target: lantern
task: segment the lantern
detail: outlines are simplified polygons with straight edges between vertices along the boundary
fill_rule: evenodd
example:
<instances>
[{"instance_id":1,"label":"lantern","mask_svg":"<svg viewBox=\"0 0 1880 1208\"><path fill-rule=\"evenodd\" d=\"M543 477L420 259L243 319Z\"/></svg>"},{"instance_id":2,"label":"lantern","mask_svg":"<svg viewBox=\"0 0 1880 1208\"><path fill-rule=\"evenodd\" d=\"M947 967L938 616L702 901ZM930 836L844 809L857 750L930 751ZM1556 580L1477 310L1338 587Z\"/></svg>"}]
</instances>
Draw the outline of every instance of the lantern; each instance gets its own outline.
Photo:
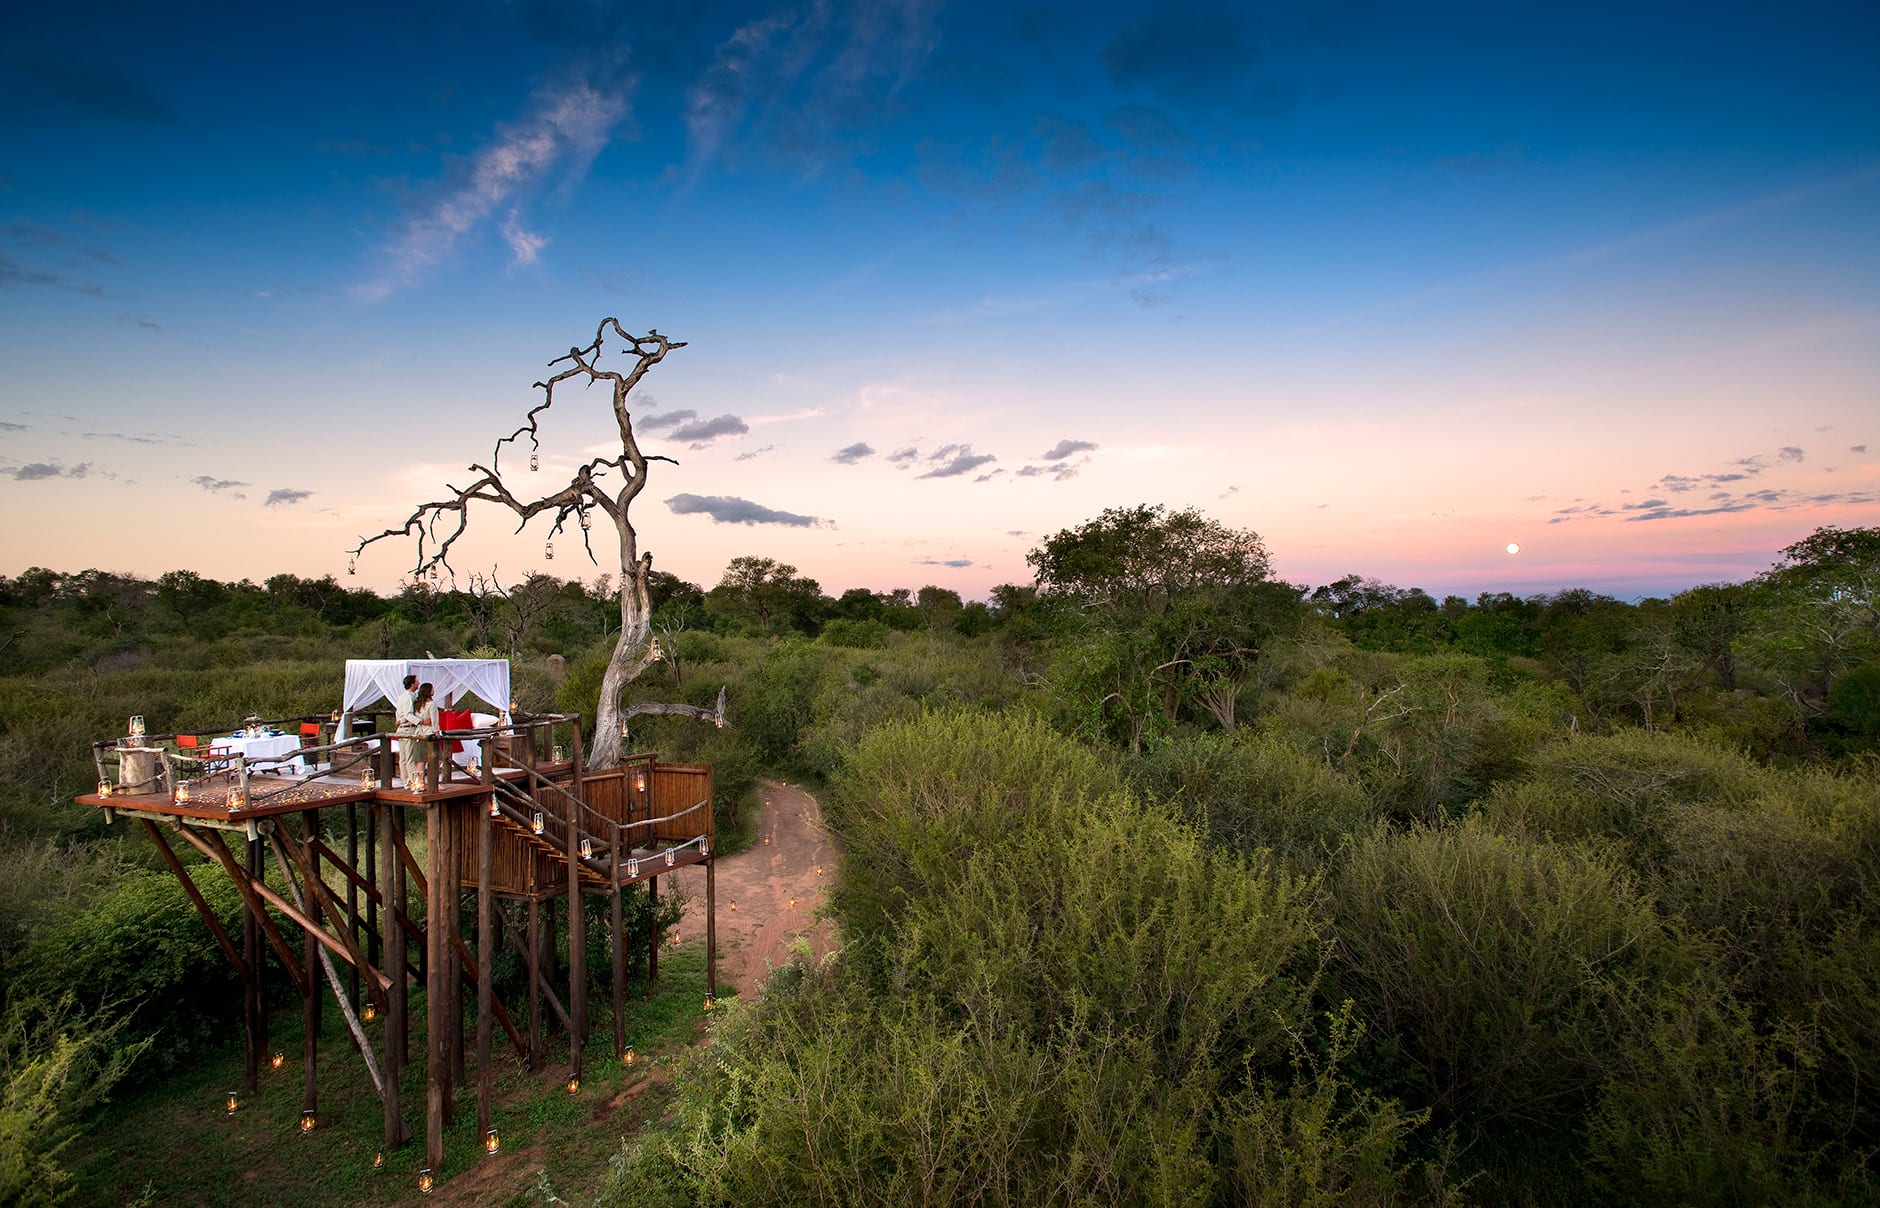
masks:
<instances>
[{"instance_id":1,"label":"lantern","mask_svg":"<svg viewBox=\"0 0 1880 1208\"><path fill-rule=\"evenodd\" d=\"M644 770L636 774L634 785L636 791L643 793L647 790L647 777Z\"/></svg>"},{"instance_id":2,"label":"lantern","mask_svg":"<svg viewBox=\"0 0 1880 1208\"><path fill-rule=\"evenodd\" d=\"M622 1054L622 1065L629 1066L633 1065L636 1059L635 1048L631 1045L627 1045Z\"/></svg>"},{"instance_id":3,"label":"lantern","mask_svg":"<svg viewBox=\"0 0 1880 1208\"><path fill-rule=\"evenodd\" d=\"M701 838L699 842L699 849L701 856L709 857L709 849L709 838Z\"/></svg>"},{"instance_id":4,"label":"lantern","mask_svg":"<svg viewBox=\"0 0 1880 1208\"><path fill-rule=\"evenodd\" d=\"M357 574L357 556L350 556L348 561L347 572L350 577Z\"/></svg>"},{"instance_id":5,"label":"lantern","mask_svg":"<svg viewBox=\"0 0 1880 1208\"><path fill-rule=\"evenodd\" d=\"M270 1068L279 1069L283 1067L284 1063L284 1055L280 1050L274 1051L269 1060Z\"/></svg>"},{"instance_id":6,"label":"lantern","mask_svg":"<svg viewBox=\"0 0 1880 1208\"><path fill-rule=\"evenodd\" d=\"M583 837L580 842L580 854L582 859L590 861L593 857L593 851L590 839Z\"/></svg>"},{"instance_id":7,"label":"lantern","mask_svg":"<svg viewBox=\"0 0 1880 1208\"><path fill-rule=\"evenodd\" d=\"M532 826L533 833L538 836L543 835L545 827L545 821L543 813L540 810L533 813Z\"/></svg>"},{"instance_id":8,"label":"lantern","mask_svg":"<svg viewBox=\"0 0 1880 1208\"><path fill-rule=\"evenodd\" d=\"M545 551L544 556L545 560L553 560L554 554L552 539L549 539L545 544Z\"/></svg>"},{"instance_id":9,"label":"lantern","mask_svg":"<svg viewBox=\"0 0 1880 1208\"><path fill-rule=\"evenodd\" d=\"M113 787L110 781L106 779L101 779L98 786L98 795L102 797L107 797L111 795Z\"/></svg>"},{"instance_id":10,"label":"lantern","mask_svg":"<svg viewBox=\"0 0 1880 1208\"><path fill-rule=\"evenodd\" d=\"M376 1151L371 1166L372 1171L376 1173L382 1171L384 1166L384 1155L382 1150Z\"/></svg>"},{"instance_id":11,"label":"lantern","mask_svg":"<svg viewBox=\"0 0 1880 1208\"><path fill-rule=\"evenodd\" d=\"M570 1095L578 1093L580 1086L580 1081L578 1077L572 1076L567 1080L566 1089Z\"/></svg>"},{"instance_id":12,"label":"lantern","mask_svg":"<svg viewBox=\"0 0 1880 1208\"><path fill-rule=\"evenodd\" d=\"M501 814L500 804L493 795L489 807L489 817L493 819L500 818Z\"/></svg>"},{"instance_id":13,"label":"lantern","mask_svg":"<svg viewBox=\"0 0 1880 1208\"><path fill-rule=\"evenodd\" d=\"M308 1133L314 1130L316 1126L316 1115L313 1109L305 1109L301 1114L299 1128L302 1133Z\"/></svg>"},{"instance_id":14,"label":"lantern","mask_svg":"<svg viewBox=\"0 0 1880 1208\"><path fill-rule=\"evenodd\" d=\"M629 739L629 727L627 721L623 718L620 723L620 736L623 741Z\"/></svg>"},{"instance_id":15,"label":"lantern","mask_svg":"<svg viewBox=\"0 0 1880 1208\"><path fill-rule=\"evenodd\" d=\"M176 802L180 804L189 802L190 796L190 792L187 780L181 780L176 786L174 798Z\"/></svg>"},{"instance_id":16,"label":"lantern","mask_svg":"<svg viewBox=\"0 0 1880 1208\"><path fill-rule=\"evenodd\" d=\"M492 1127L487 1131L484 1141L485 1150L487 1154L497 1154L500 1149L500 1139L497 1128Z\"/></svg>"},{"instance_id":17,"label":"lantern","mask_svg":"<svg viewBox=\"0 0 1880 1208\"><path fill-rule=\"evenodd\" d=\"M434 1190L435 1182L432 1172L430 1168L422 1168L419 1173L417 1187L421 1194L429 1194Z\"/></svg>"},{"instance_id":18,"label":"lantern","mask_svg":"<svg viewBox=\"0 0 1880 1208\"><path fill-rule=\"evenodd\" d=\"M239 1102L237 1092L232 1089L226 1093L225 1102L226 1113L230 1116L233 1116L239 1108Z\"/></svg>"},{"instance_id":19,"label":"lantern","mask_svg":"<svg viewBox=\"0 0 1880 1208\"><path fill-rule=\"evenodd\" d=\"M128 719L127 730L128 735L134 738L142 738L145 733L145 723L142 715L133 715Z\"/></svg>"},{"instance_id":20,"label":"lantern","mask_svg":"<svg viewBox=\"0 0 1880 1208\"><path fill-rule=\"evenodd\" d=\"M729 906L730 911L735 912L737 909L737 905L735 900L731 900Z\"/></svg>"},{"instance_id":21,"label":"lantern","mask_svg":"<svg viewBox=\"0 0 1880 1208\"><path fill-rule=\"evenodd\" d=\"M627 865L627 875L629 879L636 879L638 875L639 865L637 858L630 858Z\"/></svg>"},{"instance_id":22,"label":"lantern","mask_svg":"<svg viewBox=\"0 0 1880 1208\"><path fill-rule=\"evenodd\" d=\"M535 450L530 453L529 468L531 472L535 472L539 470L539 455Z\"/></svg>"},{"instance_id":23,"label":"lantern","mask_svg":"<svg viewBox=\"0 0 1880 1208\"><path fill-rule=\"evenodd\" d=\"M374 781L369 762L361 767L359 783L362 789L371 789L374 785Z\"/></svg>"},{"instance_id":24,"label":"lantern","mask_svg":"<svg viewBox=\"0 0 1880 1208\"><path fill-rule=\"evenodd\" d=\"M713 996L708 994L704 997L703 1004L703 1008L705 1012L710 1012L714 1009L715 1003Z\"/></svg>"},{"instance_id":25,"label":"lantern","mask_svg":"<svg viewBox=\"0 0 1880 1208\"><path fill-rule=\"evenodd\" d=\"M375 1005L369 1001L363 1005L361 1012L362 1020L367 1023L375 1021L377 1013Z\"/></svg>"},{"instance_id":26,"label":"lantern","mask_svg":"<svg viewBox=\"0 0 1880 1208\"><path fill-rule=\"evenodd\" d=\"M592 522L590 514L585 508L578 511L580 526L583 531L590 531Z\"/></svg>"},{"instance_id":27,"label":"lantern","mask_svg":"<svg viewBox=\"0 0 1880 1208\"><path fill-rule=\"evenodd\" d=\"M664 860L667 867L674 867L675 859L675 853L673 849L669 848L664 852Z\"/></svg>"}]
</instances>

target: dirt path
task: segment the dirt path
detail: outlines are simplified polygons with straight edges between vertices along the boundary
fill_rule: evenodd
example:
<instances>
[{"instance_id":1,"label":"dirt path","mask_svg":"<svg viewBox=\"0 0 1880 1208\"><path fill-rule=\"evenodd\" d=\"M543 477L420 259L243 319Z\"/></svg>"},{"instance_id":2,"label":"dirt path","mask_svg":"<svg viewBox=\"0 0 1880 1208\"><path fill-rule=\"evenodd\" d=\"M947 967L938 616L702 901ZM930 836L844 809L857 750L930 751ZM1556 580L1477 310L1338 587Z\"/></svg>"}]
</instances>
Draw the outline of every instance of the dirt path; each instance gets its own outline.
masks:
<instances>
[{"instance_id":1,"label":"dirt path","mask_svg":"<svg viewBox=\"0 0 1880 1208\"><path fill-rule=\"evenodd\" d=\"M825 955L833 945L831 924L815 917L833 872L835 853L822 826L819 803L806 790L786 782L766 781L760 785L762 805L757 842L743 852L716 860L717 926L720 992L753 994L774 967L787 961L791 944L800 937L807 938L816 956ZM694 866L677 870L672 880L692 899L677 931L684 944L704 938L704 868Z\"/></svg>"}]
</instances>

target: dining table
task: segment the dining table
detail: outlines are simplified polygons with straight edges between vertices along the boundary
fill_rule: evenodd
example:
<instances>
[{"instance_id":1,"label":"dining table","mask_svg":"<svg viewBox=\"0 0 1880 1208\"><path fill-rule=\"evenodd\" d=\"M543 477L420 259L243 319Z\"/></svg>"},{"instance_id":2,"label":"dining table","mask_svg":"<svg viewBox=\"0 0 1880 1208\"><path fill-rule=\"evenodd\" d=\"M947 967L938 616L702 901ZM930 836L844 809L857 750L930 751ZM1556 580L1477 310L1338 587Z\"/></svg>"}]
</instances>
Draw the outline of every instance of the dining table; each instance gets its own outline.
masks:
<instances>
[{"instance_id":1,"label":"dining table","mask_svg":"<svg viewBox=\"0 0 1880 1208\"><path fill-rule=\"evenodd\" d=\"M250 761L266 759L280 759L293 754L301 748L298 735L284 734L266 734L252 735L243 733L214 738L214 745L219 748L228 748L232 753L241 755Z\"/></svg>"}]
</instances>

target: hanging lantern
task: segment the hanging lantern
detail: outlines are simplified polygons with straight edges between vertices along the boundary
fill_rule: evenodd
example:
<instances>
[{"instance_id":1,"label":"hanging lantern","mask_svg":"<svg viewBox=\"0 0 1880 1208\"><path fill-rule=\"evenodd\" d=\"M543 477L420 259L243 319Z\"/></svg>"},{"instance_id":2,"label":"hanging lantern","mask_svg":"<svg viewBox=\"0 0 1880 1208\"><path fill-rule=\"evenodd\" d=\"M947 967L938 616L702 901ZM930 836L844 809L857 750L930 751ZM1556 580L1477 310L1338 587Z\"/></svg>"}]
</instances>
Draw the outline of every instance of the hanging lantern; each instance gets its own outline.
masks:
<instances>
[{"instance_id":1,"label":"hanging lantern","mask_svg":"<svg viewBox=\"0 0 1880 1208\"><path fill-rule=\"evenodd\" d=\"M645 793L647 787L647 777L645 771L636 773L634 787L637 792Z\"/></svg>"},{"instance_id":2,"label":"hanging lantern","mask_svg":"<svg viewBox=\"0 0 1880 1208\"><path fill-rule=\"evenodd\" d=\"M544 556L545 560L553 560L554 554L552 539L546 541Z\"/></svg>"},{"instance_id":3,"label":"hanging lantern","mask_svg":"<svg viewBox=\"0 0 1880 1208\"><path fill-rule=\"evenodd\" d=\"M627 721L623 718L620 723L620 736L623 741L629 739L629 726Z\"/></svg>"},{"instance_id":4,"label":"hanging lantern","mask_svg":"<svg viewBox=\"0 0 1880 1208\"><path fill-rule=\"evenodd\" d=\"M544 815L540 810L533 813L532 828L534 834L539 836L544 834L545 824Z\"/></svg>"},{"instance_id":5,"label":"hanging lantern","mask_svg":"<svg viewBox=\"0 0 1880 1208\"><path fill-rule=\"evenodd\" d=\"M279 1069L283 1067L284 1063L284 1053L276 1049L269 1059L270 1068L275 1069Z\"/></svg>"},{"instance_id":6,"label":"hanging lantern","mask_svg":"<svg viewBox=\"0 0 1880 1208\"><path fill-rule=\"evenodd\" d=\"M377 1016L376 1007L372 1002L368 1001L363 1006L361 1012L362 1020L367 1023L374 1022Z\"/></svg>"},{"instance_id":7,"label":"hanging lantern","mask_svg":"<svg viewBox=\"0 0 1880 1208\"><path fill-rule=\"evenodd\" d=\"M299 1128L302 1133L309 1133L316 1128L316 1115L313 1109L305 1109L301 1114Z\"/></svg>"},{"instance_id":8,"label":"hanging lantern","mask_svg":"<svg viewBox=\"0 0 1880 1208\"><path fill-rule=\"evenodd\" d=\"M347 572L350 577L357 574L357 560L356 556L351 556L348 561Z\"/></svg>"},{"instance_id":9,"label":"hanging lantern","mask_svg":"<svg viewBox=\"0 0 1880 1208\"><path fill-rule=\"evenodd\" d=\"M659 638L656 636L651 639L649 655L652 660L657 661L664 658Z\"/></svg>"},{"instance_id":10,"label":"hanging lantern","mask_svg":"<svg viewBox=\"0 0 1880 1208\"><path fill-rule=\"evenodd\" d=\"M500 1149L500 1139L497 1128L492 1127L486 1133L484 1143L486 1154L497 1154Z\"/></svg>"},{"instance_id":11,"label":"hanging lantern","mask_svg":"<svg viewBox=\"0 0 1880 1208\"><path fill-rule=\"evenodd\" d=\"M590 861L593 857L593 852L591 840L585 837L580 840L580 854L582 859Z\"/></svg>"},{"instance_id":12,"label":"hanging lantern","mask_svg":"<svg viewBox=\"0 0 1880 1208\"><path fill-rule=\"evenodd\" d=\"M500 805L496 798L492 795L489 808L489 817L493 819L500 818L501 814Z\"/></svg>"},{"instance_id":13,"label":"hanging lantern","mask_svg":"<svg viewBox=\"0 0 1880 1208\"><path fill-rule=\"evenodd\" d=\"M239 1102L237 1092L232 1089L226 1093L225 1102L226 1113L230 1116L233 1116L239 1108Z\"/></svg>"},{"instance_id":14,"label":"hanging lantern","mask_svg":"<svg viewBox=\"0 0 1880 1208\"><path fill-rule=\"evenodd\" d=\"M429 580L432 586L438 586L441 581L440 573L437 565L434 562L429 571Z\"/></svg>"},{"instance_id":15,"label":"hanging lantern","mask_svg":"<svg viewBox=\"0 0 1880 1208\"><path fill-rule=\"evenodd\" d=\"M534 472L539 471L539 453L533 450L530 455L529 464L529 471Z\"/></svg>"},{"instance_id":16,"label":"hanging lantern","mask_svg":"<svg viewBox=\"0 0 1880 1208\"><path fill-rule=\"evenodd\" d=\"M639 865L637 858L630 858L627 865L627 875L629 879L636 879L638 875Z\"/></svg>"},{"instance_id":17,"label":"hanging lantern","mask_svg":"<svg viewBox=\"0 0 1880 1208\"><path fill-rule=\"evenodd\" d=\"M709 856L709 838L700 838L699 849L701 856Z\"/></svg>"},{"instance_id":18,"label":"hanging lantern","mask_svg":"<svg viewBox=\"0 0 1880 1208\"><path fill-rule=\"evenodd\" d=\"M591 516L588 510L584 509L578 511L580 526L584 532L590 530L592 525Z\"/></svg>"},{"instance_id":19,"label":"hanging lantern","mask_svg":"<svg viewBox=\"0 0 1880 1208\"><path fill-rule=\"evenodd\" d=\"M417 1187L421 1194L429 1194L434 1190L435 1182L431 1168L422 1168L419 1173Z\"/></svg>"}]
</instances>

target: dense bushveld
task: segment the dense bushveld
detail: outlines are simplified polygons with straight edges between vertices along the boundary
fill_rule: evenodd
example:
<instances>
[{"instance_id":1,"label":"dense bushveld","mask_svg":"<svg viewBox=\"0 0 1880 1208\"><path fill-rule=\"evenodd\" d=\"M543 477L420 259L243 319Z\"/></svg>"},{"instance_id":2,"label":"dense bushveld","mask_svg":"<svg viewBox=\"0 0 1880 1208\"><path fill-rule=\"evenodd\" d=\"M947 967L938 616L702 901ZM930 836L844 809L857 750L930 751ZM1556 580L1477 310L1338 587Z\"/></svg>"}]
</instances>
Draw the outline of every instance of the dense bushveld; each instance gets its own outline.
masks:
<instances>
[{"instance_id":1,"label":"dense bushveld","mask_svg":"<svg viewBox=\"0 0 1880 1208\"><path fill-rule=\"evenodd\" d=\"M680 1080L674 1112L622 1148L610 1203L1840 1203L1876 1200L1880 1060L1880 531L1824 529L1783 551L1768 575L1630 604L1584 591L1442 600L1352 576L1310 592L1271 579L1258 538L1187 511L1116 509L1046 540L1031 558L1039 580L975 605L941 589L828 596L788 565L742 557L711 592L665 577L654 596L668 657L633 687L637 695L707 704L726 687L734 729L654 722L643 744L718 766L720 826L732 834L758 776L779 771L827 784L827 819L845 854L830 906L844 943L828 962L792 964L732 1011ZM343 658L409 651L510 654L521 705L590 713L610 643L608 585L535 578L497 595L410 588L392 600L283 574L261 584L33 571L0 582L0 1201L55 1202L65 1190L60 1153L119 1079L159 1079L228 1027L236 996L191 908L148 850L69 802L93 777L85 745L140 712L164 729L332 709Z\"/></svg>"}]
</instances>

